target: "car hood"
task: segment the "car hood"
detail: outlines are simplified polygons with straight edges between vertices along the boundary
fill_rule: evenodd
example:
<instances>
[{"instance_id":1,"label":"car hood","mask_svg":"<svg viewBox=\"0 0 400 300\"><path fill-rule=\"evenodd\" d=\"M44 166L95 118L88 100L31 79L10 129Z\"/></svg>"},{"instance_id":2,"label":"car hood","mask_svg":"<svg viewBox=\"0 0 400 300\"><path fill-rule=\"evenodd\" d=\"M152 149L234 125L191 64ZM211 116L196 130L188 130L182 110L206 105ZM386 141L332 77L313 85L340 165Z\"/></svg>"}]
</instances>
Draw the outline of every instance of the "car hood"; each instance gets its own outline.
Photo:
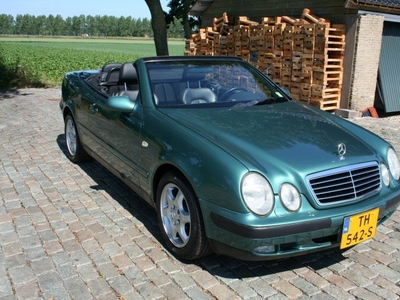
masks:
<instances>
[{"instance_id":1,"label":"car hood","mask_svg":"<svg viewBox=\"0 0 400 300\"><path fill-rule=\"evenodd\" d=\"M376 160L376 155L371 148L345 128L334 122L331 117L312 108L295 102L290 101L284 103L247 107L228 108L168 109L164 111L169 116L220 147L243 163L249 170L258 170L266 174L277 171L288 174L296 173L302 177L308 174L355 163ZM338 145L343 143L346 147L346 153L341 157L338 152Z\"/></svg>"}]
</instances>

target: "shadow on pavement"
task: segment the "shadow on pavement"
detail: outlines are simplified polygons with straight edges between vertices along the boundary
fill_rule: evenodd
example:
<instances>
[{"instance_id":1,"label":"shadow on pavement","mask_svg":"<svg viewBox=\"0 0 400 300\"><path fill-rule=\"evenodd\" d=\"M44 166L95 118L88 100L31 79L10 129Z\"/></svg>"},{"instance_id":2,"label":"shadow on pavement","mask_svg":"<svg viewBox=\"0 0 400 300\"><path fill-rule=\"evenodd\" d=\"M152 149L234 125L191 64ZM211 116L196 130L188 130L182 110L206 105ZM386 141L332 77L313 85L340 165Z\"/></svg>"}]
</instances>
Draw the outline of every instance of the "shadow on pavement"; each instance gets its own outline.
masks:
<instances>
[{"instance_id":1,"label":"shadow on pavement","mask_svg":"<svg viewBox=\"0 0 400 300\"><path fill-rule=\"evenodd\" d=\"M7 89L5 90L0 90L0 100L6 99L10 99L16 97L20 95L20 91L17 89Z\"/></svg>"},{"instance_id":2,"label":"shadow on pavement","mask_svg":"<svg viewBox=\"0 0 400 300\"><path fill-rule=\"evenodd\" d=\"M209 256L192 262L182 261L169 254L174 259L179 261L184 264L195 264L215 276L234 279L237 278L247 278L257 276L263 276L290 271L295 271L305 267L316 271L328 267L341 261L347 259L340 250L331 250L300 256L277 260L258 262L249 262L215 254ZM165 250L159 228L157 222L157 218L155 210L151 207L120 180L98 162L94 160L91 162L79 164L80 168L98 184L90 187L95 190L103 190L108 194L123 207L134 217L145 226L145 227ZM58 146L66 157L65 138L65 134L60 134L57 139Z\"/></svg>"}]
</instances>

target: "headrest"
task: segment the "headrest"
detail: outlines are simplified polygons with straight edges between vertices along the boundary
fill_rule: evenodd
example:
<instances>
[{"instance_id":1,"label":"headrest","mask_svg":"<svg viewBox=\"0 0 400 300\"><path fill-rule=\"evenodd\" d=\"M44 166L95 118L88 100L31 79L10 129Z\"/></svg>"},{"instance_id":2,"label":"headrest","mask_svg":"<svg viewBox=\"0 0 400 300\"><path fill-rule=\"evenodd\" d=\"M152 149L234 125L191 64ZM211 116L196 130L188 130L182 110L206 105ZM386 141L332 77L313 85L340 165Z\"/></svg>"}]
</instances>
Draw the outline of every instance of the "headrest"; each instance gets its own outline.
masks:
<instances>
[{"instance_id":1,"label":"headrest","mask_svg":"<svg viewBox=\"0 0 400 300\"><path fill-rule=\"evenodd\" d=\"M207 103L211 103L216 101L216 95L213 93L211 89L207 88L197 88L195 89L189 88L187 89L186 89L183 95L183 102L186 104L192 104Z\"/></svg>"},{"instance_id":2,"label":"headrest","mask_svg":"<svg viewBox=\"0 0 400 300\"><path fill-rule=\"evenodd\" d=\"M137 90L125 90L121 92L117 95L123 96L121 95L128 96L132 101L136 101L137 97L139 93L139 91Z\"/></svg>"},{"instance_id":3,"label":"headrest","mask_svg":"<svg viewBox=\"0 0 400 300\"><path fill-rule=\"evenodd\" d=\"M124 63L121 67L119 75L119 81L125 83L137 83L137 75L136 70L132 63Z\"/></svg>"},{"instance_id":4,"label":"headrest","mask_svg":"<svg viewBox=\"0 0 400 300\"><path fill-rule=\"evenodd\" d=\"M186 74L185 80L188 81L199 81L204 79L205 77L205 73L188 73L190 74Z\"/></svg>"},{"instance_id":5,"label":"headrest","mask_svg":"<svg viewBox=\"0 0 400 300\"><path fill-rule=\"evenodd\" d=\"M109 72L111 69L120 68L122 64L120 63L108 63L103 66L101 71L104 72Z\"/></svg>"},{"instance_id":6,"label":"headrest","mask_svg":"<svg viewBox=\"0 0 400 300\"><path fill-rule=\"evenodd\" d=\"M207 73L210 73L214 70L210 67L196 66L190 66L184 71L183 78L186 81L197 81L204 80Z\"/></svg>"}]
</instances>

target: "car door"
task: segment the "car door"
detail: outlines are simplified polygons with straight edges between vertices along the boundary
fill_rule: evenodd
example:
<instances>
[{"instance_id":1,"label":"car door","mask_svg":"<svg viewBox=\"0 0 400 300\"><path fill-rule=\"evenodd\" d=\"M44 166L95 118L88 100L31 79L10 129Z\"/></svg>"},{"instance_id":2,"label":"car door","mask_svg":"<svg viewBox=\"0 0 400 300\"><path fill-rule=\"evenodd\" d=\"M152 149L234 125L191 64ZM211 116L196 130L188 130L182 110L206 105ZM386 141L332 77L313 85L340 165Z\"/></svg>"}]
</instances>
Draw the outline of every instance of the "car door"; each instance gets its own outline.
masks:
<instances>
[{"instance_id":1,"label":"car door","mask_svg":"<svg viewBox=\"0 0 400 300\"><path fill-rule=\"evenodd\" d=\"M90 105L92 115L91 115L89 125L90 130L96 145L94 150L101 160L107 164L111 168L122 178L140 186L139 175L146 176L146 172L139 166L141 151L141 140L142 116L140 106L138 110L133 113L123 113L110 110L106 105L107 99L96 98Z\"/></svg>"}]
</instances>

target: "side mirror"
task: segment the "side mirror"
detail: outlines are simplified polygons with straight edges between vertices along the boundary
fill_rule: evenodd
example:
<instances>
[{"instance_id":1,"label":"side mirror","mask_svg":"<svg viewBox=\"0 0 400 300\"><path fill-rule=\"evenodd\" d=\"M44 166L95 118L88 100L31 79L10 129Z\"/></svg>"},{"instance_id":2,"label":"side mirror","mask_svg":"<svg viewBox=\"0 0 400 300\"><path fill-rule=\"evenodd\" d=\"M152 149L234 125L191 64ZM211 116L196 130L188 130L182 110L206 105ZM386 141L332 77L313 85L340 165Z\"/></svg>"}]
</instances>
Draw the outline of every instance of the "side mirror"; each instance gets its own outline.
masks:
<instances>
[{"instance_id":1,"label":"side mirror","mask_svg":"<svg viewBox=\"0 0 400 300\"><path fill-rule=\"evenodd\" d=\"M111 110L118 112L125 113L132 113L135 109L137 105L136 101L131 100L127 95L122 95L118 96L113 96L108 98L106 102L106 106Z\"/></svg>"}]
</instances>

